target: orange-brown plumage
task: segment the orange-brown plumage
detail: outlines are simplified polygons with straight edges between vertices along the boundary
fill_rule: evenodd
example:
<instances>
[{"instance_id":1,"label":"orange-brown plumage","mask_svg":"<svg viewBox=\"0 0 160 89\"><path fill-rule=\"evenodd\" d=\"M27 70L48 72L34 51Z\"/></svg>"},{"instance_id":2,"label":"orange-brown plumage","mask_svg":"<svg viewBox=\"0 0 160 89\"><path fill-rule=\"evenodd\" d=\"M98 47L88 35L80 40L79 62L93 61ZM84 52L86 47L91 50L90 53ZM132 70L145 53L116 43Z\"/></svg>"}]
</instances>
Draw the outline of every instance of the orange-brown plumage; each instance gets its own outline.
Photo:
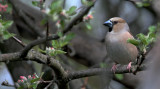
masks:
<instances>
[{"instance_id":1,"label":"orange-brown plumage","mask_svg":"<svg viewBox=\"0 0 160 89\"><path fill-rule=\"evenodd\" d=\"M106 47L108 55L114 62L121 64L127 64L131 62L135 62L138 54L138 50L137 50L136 46L133 45L127 42L128 39L131 38L135 38L130 34L129 29L129 27L125 20L122 20L124 19L117 17L113 17L115 18L111 18L107 23L106 21L104 25L109 25L110 31L111 32L108 32L105 39L106 43Z\"/></svg>"}]
</instances>

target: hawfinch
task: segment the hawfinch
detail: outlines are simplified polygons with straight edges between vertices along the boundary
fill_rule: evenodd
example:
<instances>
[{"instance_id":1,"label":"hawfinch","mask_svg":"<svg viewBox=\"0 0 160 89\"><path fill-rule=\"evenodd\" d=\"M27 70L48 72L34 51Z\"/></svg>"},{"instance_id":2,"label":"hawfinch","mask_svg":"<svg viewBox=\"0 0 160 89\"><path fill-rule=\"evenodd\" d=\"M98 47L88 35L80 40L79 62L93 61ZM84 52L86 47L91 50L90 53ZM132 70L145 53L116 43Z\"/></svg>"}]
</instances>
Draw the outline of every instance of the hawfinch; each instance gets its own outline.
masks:
<instances>
[{"instance_id":1,"label":"hawfinch","mask_svg":"<svg viewBox=\"0 0 160 89\"><path fill-rule=\"evenodd\" d=\"M107 52L109 57L115 62L115 65L113 65L112 70L114 73L116 69L117 69L116 64L128 64L127 69L129 69L130 72L131 67L131 63L136 61L137 55L138 55L138 51L136 47L137 46L132 45L132 44L127 42L127 41L129 38L133 39L134 37L130 34L130 30L128 25L124 19L117 17L113 17L115 18L112 18L105 22L104 25L109 27L109 31L106 36L105 39Z\"/></svg>"}]
</instances>

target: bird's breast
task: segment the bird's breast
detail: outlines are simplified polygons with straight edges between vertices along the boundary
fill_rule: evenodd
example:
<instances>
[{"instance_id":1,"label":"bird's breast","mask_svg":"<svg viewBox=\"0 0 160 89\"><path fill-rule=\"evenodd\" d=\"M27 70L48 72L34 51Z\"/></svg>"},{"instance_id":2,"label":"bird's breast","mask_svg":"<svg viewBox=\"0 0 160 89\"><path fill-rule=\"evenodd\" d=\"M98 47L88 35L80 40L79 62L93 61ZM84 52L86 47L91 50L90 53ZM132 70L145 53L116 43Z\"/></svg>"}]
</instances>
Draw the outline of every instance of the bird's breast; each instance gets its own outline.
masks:
<instances>
[{"instance_id":1,"label":"bird's breast","mask_svg":"<svg viewBox=\"0 0 160 89\"><path fill-rule=\"evenodd\" d=\"M127 63L135 61L138 53L137 50L137 48L133 45L129 43L127 43L128 38L132 38L132 35L131 37L124 34L113 34L109 33L106 37L106 47L108 55L111 59L117 63L122 64L129 64Z\"/></svg>"}]
</instances>

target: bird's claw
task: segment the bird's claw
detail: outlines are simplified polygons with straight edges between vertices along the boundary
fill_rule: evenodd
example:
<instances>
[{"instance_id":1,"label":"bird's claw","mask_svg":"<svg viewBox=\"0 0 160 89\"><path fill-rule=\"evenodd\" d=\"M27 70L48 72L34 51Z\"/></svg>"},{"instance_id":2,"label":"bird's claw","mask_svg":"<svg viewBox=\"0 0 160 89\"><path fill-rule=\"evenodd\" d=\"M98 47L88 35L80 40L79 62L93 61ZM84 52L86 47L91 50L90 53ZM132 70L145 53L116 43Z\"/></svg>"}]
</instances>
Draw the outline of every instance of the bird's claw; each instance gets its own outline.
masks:
<instances>
[{"instance_id":1,"label":"bird's claw","mask_svg":"<svg viewBox=\"0 0 160 89\"><path fill-rule=\"evenodd\" d=\"M115 75L115 71L117 70L117 68L116 64L114 64L111 69L111 71L113 71Z\"/></svg>"},{"instance_id":2,"label":"bird's claw","mask_svg":"<svg viewBox=\"0 0 160 89\"><path fill-rule=\"evenodd\" d=\"M132 62L129 62L128 67L127 65L127 69L129 70L130 73L131 67Z\"/></svg>"}]
</instances>

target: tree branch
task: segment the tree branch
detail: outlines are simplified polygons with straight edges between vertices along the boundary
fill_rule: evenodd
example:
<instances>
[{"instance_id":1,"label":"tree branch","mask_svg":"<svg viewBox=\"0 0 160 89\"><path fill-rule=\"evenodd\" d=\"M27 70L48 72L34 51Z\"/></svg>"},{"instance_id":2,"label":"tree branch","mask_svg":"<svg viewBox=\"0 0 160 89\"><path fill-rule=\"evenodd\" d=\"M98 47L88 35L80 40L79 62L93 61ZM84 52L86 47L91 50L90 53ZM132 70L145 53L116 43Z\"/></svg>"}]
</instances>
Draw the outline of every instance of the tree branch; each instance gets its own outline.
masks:
<instances>
[{"instance_id":1,"label":"tree branch","mask_svg":"<svg viewBox=\"0 0 160 89\"><path fill-rule=\"evenodd\" d=\"M69 24L65 27L63 32L64 34L71 30L71 29L74 25L78 23L78 20L80 22L83 18L83 16L87 14L91 8L92 7L95 5L93 3L92 5L87 7L82 11L74 18L72 20ZM32 42L25 47L22 52L22 56L20 57L25 57L30 49L36 45L37 45L46 41L48 40L44 40L47 38L45 37L46 38L42 38L38 40L36 40ZM55 38L53 37L52 41L53 40L55 40L59 38L60 37L56 34L55 36L54 34Z\"/></svg>"},{"instance_id":2,"label":"tree branch","mask_svg":"<svg viewBox=\"0 0 160 89\"><path fill-rule=\"evenodd\" d=\"M60 62L55 59L42 54L33 50L31 50L26 57L25 60L28 60L35 61L39 63L46 64L52 68L55 72L58 77L59 80L60 78L59 82L63 82L66 83L72 80L81 78L86 77L98 75L100 75L104 73L113 73L110 68L95 68L84 70L72 72L65 72L60 63ZM20 53L21 52L16 52L18 53L2 54L1 54L0 58L0 62L13 61L19 61L21 60ZM117 71L116 69L115 74L131 73L135 71L137 67L138 66L134 65L131 68L131 72L129 72L128 68L127 70L127 65L117 65ZM138 71L141 71L146 69L146 65L142 64L139 68Z\"/></svg>"},{"instance_id":3,"label":"tree branch","mask_svg":"<svg viewBox=\"0 0 160 89\"><path fill-rule=\"evenodd\" d=\"M84 70L68 73L68 74L66 78L66 82L70 82L68 81L76 79L80 78L92 76L99 75L106 73L113 73L110 68L93 68L91 69ZM129 72L128 68L127 70L127 65L119 65L121 66L117 66L117 71L116 69L115 74L121 74L128 73L132 73L137 69L137 65L133 65L131 68L131 72ZM141 65L137 71L141 71L145 69L146 69L146 65Z\"/></svg>"},{"instance_id":4,"label":"tree branch","mask_svg":"<svg viewBox=\"0 0 160 89\"><path fill-rule=\"evenodd\" d=\"M33 50L29 51L30 49L36 45L40 44L46 41L46 37L39 39L34 41L29 44L20 52L13 53L7 54L2 54L0 57L0 62L13 61L19 61L23 58L21 57L26 57L23 59L28 60L35 61L39 63L46 64L52 68L55 72L57 76L57 79L60 79L59 82L63 82L66 83L70 81L71 80L86 77L97 75L98 75L102 74L106 72L108 73L112 73L110 69L111 68L95 68L84 70L73 72L66 73L59 62L60 61L55 60L55 59L50 57L37 52ZM72 20L65 28L63 32L64 33L66 33L71 30L72 27L79 22L82 21L83 16L87 14L91 8L92 6L93 8L94 4L92 5L87 7L74 18ZM118 70L115 71L116 74L127 73L129 73L130 72L126 69L127 65L123 65L118 67ZM58 35L48 36L47 40L54 40L59 38L59 36ZM141 65L138 71L141 71L145 69L146 67L145 65ZM136 70L137 66L132 66L131 71L134 72ZM27 54L28 52L28 56Z\"/></svg>"},{"instance_id":5,"label":"tree branch","mask_svg":"<svg viewBox=\"0 0 160 89\"><path fill-rule=\"evenodd\" d=\"M72 27L77 24L83 20L84 15L86 15L94 5L96 1L93 1L95 2L91 5L87 7L86 7L81 11L79 13L76 17L72 19L70 23L66 26L63 32L64 34L71 30Z\"/></svg>"},{"instance_id":6,"label":"tree branch","mask_svg":"<svg viewBox=\"0 0 160 89\"><path fill-rule=\"evenodd\" d=\"M40 39L38 39L34 41L33 41L25 47L22 51L21 58L22 56L22 58L26 56L30 49L36 45L43 43L50 40L55 40L59 38L59 36L57 35L54 35L50 36L48 38L44 37Z\"/></svg>"},{"instance_id":7,"label":"tree branch","mask_svg":"<svg viewBox=\"0 0 160 89\"><path fill-rule=\"evenodd\" d=\"M4 81L0 84L4 86L17 88L17 86L16 85L12 85L7 82L9 81Z\"/></svg>"},{"instance_id":8,"label":"tree branch","mask_svg":"<svg viewBox=\"0 0 160 89\"><path fill-rule=\"evenodd\" d=\"M27 45L25 44L20 40L14 36L12 38L16 41L22 46L25 47Z\"/></svg>"}]
</instances>

